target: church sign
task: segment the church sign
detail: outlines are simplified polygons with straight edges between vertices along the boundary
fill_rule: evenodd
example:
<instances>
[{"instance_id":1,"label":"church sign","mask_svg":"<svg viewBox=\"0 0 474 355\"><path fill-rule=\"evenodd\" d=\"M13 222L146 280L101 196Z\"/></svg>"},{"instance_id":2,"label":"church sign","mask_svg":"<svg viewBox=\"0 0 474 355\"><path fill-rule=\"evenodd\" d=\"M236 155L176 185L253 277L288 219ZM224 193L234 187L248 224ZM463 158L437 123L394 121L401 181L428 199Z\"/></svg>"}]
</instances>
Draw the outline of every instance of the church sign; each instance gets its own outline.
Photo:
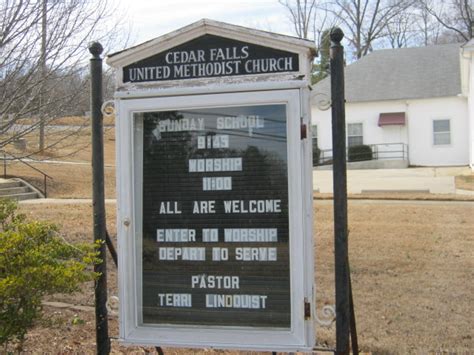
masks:
<instances>
[{"instance_id":1,"label":"church sign","mask_svg":"<svg viewBox=\"0 0 474 355\"><path fill-rule=\"evenodd\" d=\"M311 304L314 297L311 228L311 203L309 169L305 164L310 162L308 143L301 135L301 119L309 119L303 93L308 82L297 83L276 82L276 90L263 89L254 80L260 74L284 72L300 73L300 53L243 41L242 37L228 38L207 32L144 58L122 63L122 87L117 90L119 117L117 121L118 179L118 211L120 314L120 338L126 343L161 346L202 347L291 351L311 349L314 342ZM232 84L233 92L221 92L218 86L210 92L190 85L166 95L166 89L150 90L136 83L219 77L248 74L250 87L240 88L241 82Z\"/></svg>"},{"instance_id":2,"label":"church sign","mask_svg":"<svg viewBox=\"0 0 474 355\"><path fill-rule=\"evenodd\" d=\"M123 67L123 81L135 83L140 82L202 78L243 75L267 74L285 72L295 72L299 71L298 55L281 50L207 34L186 43L132 64Z\"/></svg>"}]
</instances>

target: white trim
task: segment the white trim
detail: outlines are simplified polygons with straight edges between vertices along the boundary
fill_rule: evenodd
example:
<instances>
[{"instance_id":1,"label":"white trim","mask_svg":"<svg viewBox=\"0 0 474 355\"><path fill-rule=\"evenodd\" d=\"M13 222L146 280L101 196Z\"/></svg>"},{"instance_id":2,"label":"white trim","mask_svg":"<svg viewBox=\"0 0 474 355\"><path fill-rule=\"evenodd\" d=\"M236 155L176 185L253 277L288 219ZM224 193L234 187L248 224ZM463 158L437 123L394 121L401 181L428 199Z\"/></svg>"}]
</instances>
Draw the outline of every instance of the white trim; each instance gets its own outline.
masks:
<instances>
[{"instance_id":1,"label":"white trim","mask_svg":"<svg viewBox=\"0 0 474 355\"><path fill-rule=\"evenodd\" d=\"M307 85L310 81L310 75L313 59L317 54L315 44L311 41L277 34L228 24L206 19L199 21L175 31L136 46L114 54L110 54L106 59L107 64L117 69L116 82L117 87L123 86L127 88L137 87L135 85L144 86L148 86L143 83L123 83L123 67L165 51L207 34L228 38L235 40L289 52L293 53L298 55L299 70L294 72L274 73L267 75L255 75L261 79L254 80L252 75L245 75L245 80L252 81L278 77L284 80L292 74L294 78L302 75L306 76ZM180 80L175 82L177 86L184 85L188 85L193 83L192 79ZM209 78L209 82L219 82L223 77ZM243 80L235 76L232 80L236 82ZM163 86L163 83L173 83L173 81L159 81Z\"/></svg>"},{"instance_id":2,"label":"white trim","mask_svg":"<svg viewBox=\"0 0 474 355\"><path fill-rule=\"evenodd\" d=\"M120 337L125 343L148 344L166 346L183 346L267 350L296 351L310 350L315 342L312 318L304 321L304 299L314 300L313 280L313 252L311 232L312 205L310 196L303 196L304 191L312 184L309 176L303 177L302 171L311 171L303 166L303 158L308 163L309 159L307 141L302 143L300 136L300 113L303 109L304 121L309 122L309 103L300 107L300 90L271 91L231 93L204 95L157 97L148 99L118 100L117 145L117 157L118 207L117 224L119 248ZM139 297L136 271L138 247L134 241L140 239L141 231L137 206L139 205L140 177L133 173L138 171L136 157L137 152L133 150L139 142L134 139L134 127L133 112L155 111L264 104L287 104L287 140L289 199L290 263L291 303L291 329L287 330L264 328L240 327L178 326L139 326L137 306ZM307 100L308 96L307 90L301 90Z\"/></svg>"},{"instance_id":3,"label":"white trim","mask_svg":"<svg viewBox=\"0 0 474 355\"><path fill-rule=\"evenodd\" d=\"M304 230L303 238L305 274L304 279L305 288L304 292L307 296L306 301L310 303L311 310L310 319L312 320L316 319L316 286L314 282L314 251L313 228L313 174L312 141L312 137L307 137L306 139L300 140L301 144L301 151L302 161L300 167L301 175L302 179L301 190L303 206L302 223ZM300 95L302 124L305 124L307 128L312 124L311 116L310 89L308 89L300 88ZM307 339L315 339L315 325L313 321L306 321L306 335Z\"/></svg>"},{"instance_id":4,"label":"white trim","mask_svg":"<svg viewBox=\"0 0 474 355\"><path fill-rule=\"evenodd\" d=\"M132 87L127 90L115 92L115 99L131 99L168 96L187 95L194 95L218 93L244 92L255 91L276 90L308 88L306 81L297 80L277 81L271 81L256 83L249 82L245 83L231 83L225 84L219 83L215 83L207 85L203 85L203 81L200 80L195 82L201 84L199 85L189 87L171 86L167 88L159 87Z\"/></svg>"},{"instance_id":5,"label":"white trim","mask_svg":"<svg viewBox=\"0 0 474 355\"><path fill-rule=\"evenodd\" d=\"M311 41L264 31L247 28L207 19L202 19L194 23L169 33L120 52L110 54L106 60L107 64L114 67L120 67L174 47L205 34L209 34L226 37L250 43L271 47L296 53L305 53L309 50L315 54L316 50L315 44Z\"/></svg>"}]
</instances>

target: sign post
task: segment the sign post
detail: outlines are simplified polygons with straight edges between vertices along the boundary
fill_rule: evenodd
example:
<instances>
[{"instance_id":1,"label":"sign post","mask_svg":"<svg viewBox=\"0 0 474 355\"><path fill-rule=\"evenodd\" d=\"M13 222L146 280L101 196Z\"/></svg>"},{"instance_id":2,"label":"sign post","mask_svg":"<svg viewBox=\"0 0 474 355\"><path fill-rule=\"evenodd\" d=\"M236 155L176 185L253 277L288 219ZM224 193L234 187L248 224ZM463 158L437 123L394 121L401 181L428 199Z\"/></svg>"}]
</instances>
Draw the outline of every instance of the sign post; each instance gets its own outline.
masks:
<instances>
[{"instance_id":1,"label":"sign post","mask_svg":"<svg viewBox=\"0 0 474 355\"><path fill-rule=\"evenodd\" d=\"M103 138L103 125L101 108L102 104L102 60L100 56L103 50L101 44L97 42L93 42L89 47L89 51L93 56L90 60L91 84L91 109L92 143L93 199L93 222L94 242L99 245L98 256L101 262L94 266L94 271L100 275L95 282L94 292L95 296L96 338L96 354L109 354L110 350L110 341L108 336L107 301L107 280L106 257L106 228L105 211L104 188L104 161Z\"/></svg>"},{"instance_id":2,"label":"sign post","mask_svg":"<svg viewBox=\"0 0 474 355\"><path fill-rule=\"evenodd\" d=\"M333 166L334 207L335 265L336 322L336 354L344 355L349 353L349 336L351 333L353 354L358 354L357 336L351 285L348 252L347 184L345 130L344 58L343 46L341 44L344 35L341 29L336 27L330 33L331 44L330 51L332 118Z\"/></svg>"},{"instance_id":3,"label":"sign post","mask_svg":"<svg viewBox=\"0 0 474 355\"><path fill-rule=\"evenodd\" d=\"M125 343L167 346L205 347L285 351L311 350L315 343L312 309L314 299L312 226L311 145L302 132L310 124L308 87L311 64L315 51L311 42L206 20L202 20L173 33L109 57L107 62L118 69L118 85L116 93L117 122L119 282L120 294L120 336Z\"/></svg>"}]
</instances>

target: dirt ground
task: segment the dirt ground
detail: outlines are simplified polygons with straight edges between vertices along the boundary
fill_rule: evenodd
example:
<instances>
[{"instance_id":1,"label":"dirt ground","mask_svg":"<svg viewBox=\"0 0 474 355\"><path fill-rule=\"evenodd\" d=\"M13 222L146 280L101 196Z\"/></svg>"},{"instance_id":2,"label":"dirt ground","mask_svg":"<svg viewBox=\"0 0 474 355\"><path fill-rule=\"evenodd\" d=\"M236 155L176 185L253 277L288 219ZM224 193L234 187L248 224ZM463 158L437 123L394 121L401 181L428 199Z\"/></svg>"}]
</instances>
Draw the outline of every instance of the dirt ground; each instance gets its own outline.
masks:
<instances>
[{"instance_id":1,"label":"dirt ground","mask_svg":"<svg viewBox=\"0 0 474 355\"><path fill-rule=\"evenodd\" d=\"M455 178L456 188L461 189L472 191L474 191L474 174L470 174L472 175L464 175L458 176Z\"/></svg>"},{"instance_id":2,"label":"dirt ground","mask_svg":"<svg viewBox=\"0 0 474 355\"><path fill-rule=\"evenodd\" d=\"M61 145L47 150L44 155L31 157L34 158L45 159L49 162L35 162L28 159L27 163L53 178L47 180L47 196L53 198L91 198L92 194L91 143L90 129L86 128L67 142L65 142ZM104 131L104 156L105 194L106 198L115 198L115 133L113 128L106 128ZM43 174L20 162L9 162L6 167L6 172L8 176L13 176L22 178L41 190L44 189ZM33 150L36 146L36 136L28 137L28 150ZM14 151L15 156L19 156L22 152Z\"/></svg>"},{"instance_id":3,"label":"dirt ground","mask_svg":"<svg viewBox=\"0 0 474 355\"><path fill-rule=\"evenodd\" d=\"M416 202L392 203L384 201L349 201L350 256L360 349L378 354L416 354L440 353L467 354L474 353L474 335L472 329L472 320L474 316L474 275L474 205L470 202ZM46 306L45 310L49 327L39 325L29 333L25 349L26 353L69 353L92 354L94 350L94 314L92 309L83 310ZM334 304L334 278L332 205L330 201L316 200L314 207L314 231L316 260L317 308L320 316L323 305ZM21 205L21 209L31 217L61 222L63 232L69 241L91 241L91 205L72 205ZM50 297L47 301L63 302L67 304L93 306L93 285L87 285L82 293L71 296L57 295ZM334 323L329 329L317 327L318 346L334 347ZM142 353L153 352L152 348L122 347L113 339L113 353ZM108 264L109 295L117 295L115 267L109 257ZM110 232L115 235L115 204L107 204L107 219ZM223 352L203 351L165 349L165 354L206 354ZM117 317L110 316L110 334L114 339L118 336ZM224 352L230 355L237 352Z\"/></svg>"},{"instance_id":4,"label":"dirt ground","mask_svg":"<svg viewBox=\"0 0 474 355\"><path fill-rule=\"evenodd\" d=\"M92 119L88 116L66 116L64 117L58 117L48 120L47 126L89 126ZM109 126L114 125L115 121L115 115L109 116L103 116L103 122L104 126ZM35 119L27 118L22 118L16 123L26 125L30 124L34 124L37 122Z\"/></svg>"},{"instance_id":5,"label":"dirt ground","mask_svg":"<svg viewBox=\"0 0 474 355\"><path fill-rule=\"evenodd\" d=\"M52 198L92 198L92 171L90 163L73 165L71 164L47 163L32 163L32 165L53 178L47 180L47 197ZM43 191L43 175L20 163L13 163L8 166L7 175L12 176L19 177L27 181L31 184ZM104 170L105 181L104 184L106 198L115 198L115 166L106 166Z\"/></svg>"},{"instance_id":6,"label":"dirt ground","mask_svg":"<svg viewBox=\"0 0 474 355\"><path fill-rule=\"evenodd\" d=\"M401 196L379 194L375 196L352 196L349 202L350 256L360 349L378 354L439 354L474 354L474 335L471 322L474 317L474 202L449 200L474 200L473 196L435 196L427 194L402 197L416 201L391 201ZM95 350L95 328L93 307L93 284L85 285L83 292L71 296L54 295L46 301L65 303L67 307L45 306L46 320L30 332L24 349L25 353L72 354L93 354ZM48 182L49 197L64 198L91 198L90 133L87 129L65 145L47 151L42 158L71 161L79 164L31 163L55 179ZM314 208L314 229L316 264L317 306L319 317L323 306L334 304L333 222L331 196L317 193ZM92 241L92 212L90 204L52 205L45 204L33 205L21 204L21 209L31 217L60 223L64 236L71 241ZM107 129L105 139L105 184L106 198L115 198L115 145L113 129ZM155 352L153 348L121 347L116 340L118 333L117 317L112 315L109 324L114 354L142 354ZM21 164L7 165L7 174L21 176L42 186L42 176ZM317 327L318 346L330 348L334 346L334 323L329 329ZM108 261L108 281L109 295L117 295L116 270L110 257ZM207 350L165 349L165 354L211 354L224 352ZM107 222L110 233L115 236L115 204L107 204ZM457 187L463 189L472 187L472 176L456 178ZM34 136L27 144L34 148ZM357 199L369 197L376 200L366 201ZM439 201L417 201L443 199Z\"/></svg>"}]
</instances>

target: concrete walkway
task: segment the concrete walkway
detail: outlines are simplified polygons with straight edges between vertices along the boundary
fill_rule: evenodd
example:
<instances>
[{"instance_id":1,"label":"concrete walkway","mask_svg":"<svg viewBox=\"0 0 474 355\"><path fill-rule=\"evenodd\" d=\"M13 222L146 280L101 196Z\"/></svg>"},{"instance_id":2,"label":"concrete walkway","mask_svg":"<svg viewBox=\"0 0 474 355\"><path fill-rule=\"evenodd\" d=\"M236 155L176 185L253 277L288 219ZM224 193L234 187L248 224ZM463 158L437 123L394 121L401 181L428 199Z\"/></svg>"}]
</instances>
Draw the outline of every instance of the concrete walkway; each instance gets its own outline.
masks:
<instances>
[{"instance_id":1,"label":"concrete walkway","mask_svg":"<svg viewBox=\"0 0 474 355\"><path fill-rule=\"evenodd\" d=\"M455 186L455 176L460 175L470 175L471 171L469 167L438 167L434 168L418 168L396 169L351 170L347 170L348 189L348 193L357 194L364 192L368 193L373 192L402 192L444 194L461 194L474 195L474 191L461 190L457 190ZM315 191L322 193L332 193L332 170L313 170L313 187Z\"/></svg>"},{"instance_id":2,"label":"concrete walkway","mask_svg":"<svg viewBox=\"0 0 474 355\"><path fill-rule=\"evenodd\" d=\"M348 182L348 193L355 194L359 194L363 192L402 192L442 194L453 194L474 195L474 191L462 190L456 189L455 184L455 176L472 174L470 168L466 167L439 167L435 168L418 168L396 169L351 170L347 170ZM322 193L332 193L332 170L313 170L313 185L314 191ZM36 200L26 200L21 203L46 203L50 202L57 203L91 203L91 199L40 199ZM105 203L115 203L115 200L111 199Z\"/></svg>"}]
</instances>

